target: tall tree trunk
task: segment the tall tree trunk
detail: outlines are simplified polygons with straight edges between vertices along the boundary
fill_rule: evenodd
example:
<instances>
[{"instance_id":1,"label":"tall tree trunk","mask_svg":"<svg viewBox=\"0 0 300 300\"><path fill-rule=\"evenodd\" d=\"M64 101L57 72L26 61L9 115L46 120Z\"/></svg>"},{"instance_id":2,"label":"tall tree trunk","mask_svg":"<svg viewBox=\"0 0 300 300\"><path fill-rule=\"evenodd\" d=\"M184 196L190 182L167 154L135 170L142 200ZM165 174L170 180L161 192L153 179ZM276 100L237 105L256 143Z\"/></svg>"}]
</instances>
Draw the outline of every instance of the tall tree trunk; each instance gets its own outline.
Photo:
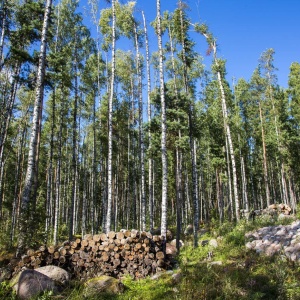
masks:
<instances>
[{"instance_id":1,"label":"tall tree trunk","mask_svg":"<svg viewBox=\"0 0 300 300\"><path fill-rule=\"evenodd\" d=\"M77 137L77 125L78 103L78 76L77 71L78 73L77 49L77 45L75 45L75 54L74 71L75 75L74 90L74 101L73 114L72 137L72 184L70 204L69 228L69 240L71 240L74 234L74 229L76 222L74 222L76 205L77 193Z\"/></svg>"},{"instance_id":2,"label":"tall tree trunk","mask_svg":"<svg viewBox=\"0 0 300 300\"><path fill-rule=\"evenodd\" d=\"M141 230L144 231L146 230L146 206L145 183L145 164L144 159L145 155L144 150L144 143L143 120L143 105L142 82L142 71L140 65L140 56L138 40L137 29L135 24L134 32L135 36L135 42L137 61L136 66L137 70L138 84L138 105L139 127L139 158L140 160L139 165L141 180Z\"/></svg>"},{"instance_id":3,"label":"tall tree trunk","mask_svg":"<svg viewBox=\"0 0 300 300\"><path fill-rule=\"evenodd\" d=\"M234 209L232 193L232 182L231 178L230 163L229 155L228 138L227 140L226 135L225 133L225 138L226 156L227 166L227 170L228 184L227 182L228 190L229 205L230 209L230 219L233 220L234 218Z\"/></svg>"},{"instance_id":4,"label":"tall tree trunk","mask_svg":"<svg viewBox=\"0 0 300 300\"><path fill-rule=\"evenodd\" d=\"M27 242L28 222L28 212L30 205L30 195L33 181L34 177L34 173L36 169L36 154L38 146L37 144L37 140L40 128L39 127L39 122L41 118L42 107L44 86L45 66L47 38L49 22L51 10L52 0L47 0L46 4L42 31L41 44L39 59L39 63L37 75L36 90L36 94L34 106L31 135L29 144L28 163L24 187L22 195L21 206L21 215L19 237L18 241L17 256L21 255L22 252Z\"/></svg>"},{"instance_id":5,"label":"tall tree trunk","mask_svg":"<svg viewBox=\"0 0 300 300\"><path fill-rule=\"evenodd\" d=\"M52 207L53 191L53 158L54 138L55 120L56 114L55 116L56 104L56 89L55 87L53 91L52 106L52 111L51 130L49 156L49 164L47 172L47 188L46 209L46 213L47 211L45 230L47 236L48 238L48 234L50 227L50 222L52 218L52 210L50 210L51 205Z\"/></svg>"},{"instance_id":6,"label":"tall tree trunk","mask_svg":"<svg viewBox=\"0 0 300 300\"><path fill-rule=\"evenodd\" d=\"M146 59L147 81L147 107L148 123L150 124L152 116L150 95L151 91L151 84L150 69L149 48L148 34L144 12L142 10L142 14L144 26L145 45L146 51ZM153 189L152 174L153 170L152 169L153 161L151 152L150 150L148 161L148 182L149 186L148 190L149 196L149 208L150 226L150 230L153 230ZM151 150L152 145L151 132L150 126L148 128L148 137L149 149Z\"/></svg>"},{"instance_id":7,"label":"tall tree trunk","mask_svg":"<svg viewBox=\"0 0 300 300\"><path fill-rule=\"evenodd\" d=\"M267 164L267 159L266 148L265 137L263 121L262 114L261 102L259 100L259 112L261 128L262 141L263 153L263 163L264 177L265 189L267 205L268 207L270 204L270 195L269 184L269 180Z\"/></svg>"},{"instance_id":8,"label":"tall tree trunk","mask_svg":"<svg viewBox=\"0 0 300 300\"><path fill-rule=\"evenodd\" d=\"M166 112L165 96L164 83L164 75L163 60L162 37L161 21L160 6L160 0L157 0L157 35L158 39L159 59L159 67L160 87L161 109L161 147L162 169L162 191L161 214L161 235L166 237L167 229L167 199L168 177L167 157L166 138L167 131Z\"/></svg>"},{"instance_id":9,"label":"tall tree trunk","mask_svg":"<svg viewBox=\"0 0 300 300\"><path fill-rule=\"evenodd\" d=\"M176 150L176 247L179 254L180 245L179 240L180 242L181 225L182 221L181 217L182 203L182 152L177 145Z\"/></svg>"},{"instance_id":10,"label":"tall tree trunk","mask_svg":"<svg viewBox=\"0 0 300 300\"><path fill-rule=\"evenodd\" d=\"M112 203L112 154L113 148L112 150L113 128L113 103L114 93L115 71L115 58L116 28L116 22L115 0L111 0L112 6L112 55L111 72L110 93L108 107L108 163L107 167L108 171L108 179L107 185L108 189L107 202L107 206L106 227L105 229L108 233L111 229L111 225Z\"/></svg>"},{"instance_id":11,"label":"tall tree trunk","mask_svg":"<svg viewBox=\"0 0 300 300\"><path fill-rule=\"evenodd\" d=\"M228 118L226 102L225 94L222 81L221 74L219 71L217 73L220 90L221 91L222 107L225 125L225 129L230 153L232 170L233 180L233 187L235 203L235 210L236 220L239 221L240 219L240 212L238 195L237 178L236 165L233 146L230 127L228 123Z\"/></svg>"}]
</instances>

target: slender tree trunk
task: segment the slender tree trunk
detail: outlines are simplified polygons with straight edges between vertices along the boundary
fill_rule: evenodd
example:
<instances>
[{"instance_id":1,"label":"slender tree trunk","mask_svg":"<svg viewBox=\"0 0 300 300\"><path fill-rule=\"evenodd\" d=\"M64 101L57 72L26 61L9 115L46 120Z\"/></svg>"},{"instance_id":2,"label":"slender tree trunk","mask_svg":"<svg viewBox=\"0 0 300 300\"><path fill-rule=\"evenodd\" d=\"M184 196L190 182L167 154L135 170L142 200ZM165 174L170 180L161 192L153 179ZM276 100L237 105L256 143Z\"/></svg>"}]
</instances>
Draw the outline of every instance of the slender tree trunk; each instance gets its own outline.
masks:
<instances>
[{"instance_id":1,"label":"slender tree trunk","mask_svg":"<svg viewBox=\"0 0 300 300\"><path fill-rule=\"evenodd\" d=\"M47 213L45 231L47 236L48 236L48 232L50 228L50 222L52 218L52 210L50 210L50 208L52 203L53 195L53 158L54 138L55 121L56 115L55 116L56 107L56 89L55 87L53 91L52 104L52 118L50 143L49 164L47 172L48 173L47 182L47 190L46 209Z\"/></svg>"},{"instance_id":2,"label":"slender tree trunk","mask_svg":"<svg viewBox=\"0 0 300 300\"><path fill-rule=\"evenodd\" d=\"M78 101L78 87L77 60L77 45L75 45L75 54L74 71L75 75L74 90L74 99L73 116L72 139L72 183L70 208L69 225L69 240L71 240L74 234L74 227L76 223L75 221L74 223L76 205L77 193L76 188L77 190L77 181L76 183L77 175L77 123Z\"/></svg>"},{"instance_id":3,"label":"slender tree trunk","mask_svg":"<svg viewBox=\"0 0 300 300\"><path fill-rule=\"evenodd\" d=\"M180 242L179 244L180 238L181 228L182 218L181 220L182 200L182 152L177 145L176 150L176 247L179 254L180 246Z\"/></svg>"},{"instance_id":4,"label":"slender tree trunk","mask_svg":"<svg viewBox=\"0 0 300 300\"><path fill-rule=\"evenodd\" d=\"M164 77L163 60L162 37L161 21L160 8L160 0L157 0L157 31L159 54L159 63L160 85L161 111L161 146L162 168L162 191L161 214L161 235L166 237L167 231L167 198L168 176L167 159L166 136L167 132L166 115L165 93L164 86Z\"/></svg>"},{"instance_id":5,"label":"slender tree trunk","mask_svg":"<svg viewBox=\"0 0 300 300\"><path fill-rule=\"evenodd\" d=\"M218 204L217 202L219 213L220 222L222 223L224 220L224 210L223 193L223 187L222 180L220 174L220 172L217 168L216 171L216 188L217 198Z\"/></svg>"},{"instance_id":6,"label":"slender tree trunk","mask_svg":"<svg viewBox=\"0 0 300 300\"><path fill-rule=\"evenodd\" d=\"M112 6L112 54L111 73L110 92L108 108L108 166L107 164L108 172L108 180L107 184L108 188L107 206L106 227L106 232L109 232L111 229L111 225L112 203L112 154L113 124L113 104L114 92L115 70L115 50L116 36L115 38L116 30L115 28L116 24L116 17L115 4L115 0L111 0Z\"/></svg>"},{"instance_id":7,"label":"slender tree trunk","mask_svg":"<svg viewBox=\"0 0 300 300\"><path fill-rule=\"evenodd\" d=\"M152 116L151 115L152 113L150 96L151 90L150 64L149 53L149 46L148 35L145 17L144 13L142 10L142 14L144 26L145 45L146 51L146 56L147 88L147 108L148 122L150 125ZM153 161L151 151L152 144L151 131L150 127L149 125L148 132L148 140L149 146L148 146L150 150L148 161L148 176L149 186L148 190L149 196L149 206L150 226L150 230L153 230L153 194L152 169Z\"/></svg>"},{"instance_id":8,"label":"slender tree trunk","mask_svg":"<svg viewBox=\"0 0 300 300\"><path fill-rule=\"evenodd\" d=\"M222 82L222 80L220 72L217 73L218 79L219 85L221 92L222 103L224 119L225 119L226 128L225 129L228 142L231 159L232 170L233 180L233 189L234 193L235 205L236 220L239 221L240 219L240 212L238 195L237 180L236 164L235 159L233 145L232 141L230 128L228 123L228 119L226 101L225 94Z\"/></svg>"},{"instance_id":9,"label":"slender tree trunk","mask_svg":"<svg viewBox=\"0 0 300 300\"><path fill-rule=\"evenodd\" d=\"M64 120L64 113L61 109L60 120L58 138L58 152L56 172L55 189L55 201L54 216L53 243L57 245L58 226L59 226L61 207L60 208L61 187L61 174L62 154L62 146L63 148L62 141L62 132Z\"/></svg>"},{"instance_id":10,"label":"slender tree trunk","mask_svg":"<svg viewBox=\"0 0 300 300\"><path fill-rule=\"evenodd\" d=\"M261 128L262 141L263 153L263 161L264 177L265 189L267 205L268 207L270 204L270 196L269 183L269 179L267 165L267 156L266 151L265 136L263 122L262 114L262 110L260 100L259 102L259 112Z\"/></svg>"},{"instance_id":11,"label":"slender tree trunk","mask_svg":"<svg viewBox=\"0 0 300 300\"><path fill-rule=\"evenodd\" d=\"M47 0L45 8L45 12L42 31L41 44L40 54L39 59L39 63L37 75L36 92L36 96L34 106L31 135L29 146L28 163L26 175L25 183L22 195L21 206L21 212L20 229L18 243L17 256L21 255L22 252L27 242L28 242L27 237L28 227L27 220L28 212L30 205L30 195L33 181L34 177L34 173L36 169L36 154L38 146L37 144L37 140L40 128L39 127L39 123L41 116L42 109L41 108L43 97L44 86L45 66L47 39L48 29L51 10L52 0Z\"/></svg>"},{"instance_id":12,"label":"slender tree trunk","mask_svg":"<svg viewBox=\"0 0 300 300\"><path fill-rule=\"evenodd\" d=\"M134 31L135 35L135 42L137 61L136 65L137 69L138 85L138 105L139 127L139 149L140 167L139 165L141 180L141 230L144 231L146 230L146 206L145 183L145 164L144 159L145 155L144 150L144 143L143 120L143 105L142 82L142 71L140 65L140 54L139 50L137 30L135 25Z\"/></svg>"}]
</instances>

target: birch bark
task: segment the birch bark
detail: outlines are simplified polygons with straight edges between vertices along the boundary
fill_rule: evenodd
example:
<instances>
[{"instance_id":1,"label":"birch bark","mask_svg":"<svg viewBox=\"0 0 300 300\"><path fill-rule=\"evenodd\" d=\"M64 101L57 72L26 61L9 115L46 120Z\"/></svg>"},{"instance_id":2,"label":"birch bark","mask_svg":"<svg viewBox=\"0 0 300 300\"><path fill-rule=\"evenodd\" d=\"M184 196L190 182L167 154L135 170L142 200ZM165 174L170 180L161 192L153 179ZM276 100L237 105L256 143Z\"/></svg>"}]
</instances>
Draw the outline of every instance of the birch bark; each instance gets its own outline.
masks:
<instances>
[{"instance_id":1,"label":"birch bark","mask_svg":"<svg viewBox=\"0 0 300 300\"><path fill-rule=\"evenodd\" d=\"M159 59L159 69L160 87L161 109L161 147L162 169L162 191L161 214L161 235L166 237L167 227L167 191L168 179L167 158L166 137L167 133L166 114L165 94L164 85L164 75L163 60L162 37L161 21L160 6L160 0L157 0L157 35L158 39Z\"/></svg>"},{"instance_id":2,"label":"birch bark","mask_svg":"<svg viewBox=\"0 0 300 300\"><path fill-rule=\"evenodd\" d=\"M111 77L110 88L110 92L108 108L108 162L107 166L108 172L108 180L107 184L108 188L107 203L106 226L105 231L109 232L111 228L111 224L112 202L112 149L113 119L112 121L113 115L113 107L112 109L113 103L114 92L115 70L115 50L116 36L115 38L116 30L115 28L116 24L116 17L115 4L115 0L111 0L112 6L112 50Z\"/></svg>"}]
</instances>

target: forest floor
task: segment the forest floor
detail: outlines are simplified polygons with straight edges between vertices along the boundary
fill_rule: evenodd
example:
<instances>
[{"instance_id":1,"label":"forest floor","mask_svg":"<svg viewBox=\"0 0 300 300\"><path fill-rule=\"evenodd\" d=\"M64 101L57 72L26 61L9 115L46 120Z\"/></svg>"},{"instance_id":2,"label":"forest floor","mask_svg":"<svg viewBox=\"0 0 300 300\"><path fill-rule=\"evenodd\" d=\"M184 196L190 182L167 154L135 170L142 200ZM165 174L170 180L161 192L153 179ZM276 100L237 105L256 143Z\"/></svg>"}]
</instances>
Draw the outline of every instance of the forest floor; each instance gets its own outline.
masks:
<instances>
[{"instance_id":1,"label":"forest floor","mask_svg":"<svg viewBox=\"0 0 300 300\"><path fill-rule=\"evenodd\" d=\"M131 300L178 299L182 300L227 299L300 299L300 264L291 260L281 252L268 256L251 249L247 249L246 244L245 234L249 232L266 226L285 225L292 223L295 219L290 219L278 221L267 218L257 219L253 222L242 221L237 225L230 223L220 224L216 222L211 223L205 235L200 236L199 243L205 245L194 248L188 245L192 243L188 240L184 241L186 245L182 248L179 256L177 269L163 273L159 276L155 276L140 280L133 280L129 277L124 278L125 292L119 295L102 294L94 297L85 298L82 292L82 284L74 282L59 296L52 296L50 292L40 296L35 300L52 300L56 299L77 300L88 299L92 300L101 299ZM0 299L11 300L17 299L11 290L8 283L0 283ZM215 241L209 244L205 241Z\"/></svg>"}]
</instances>

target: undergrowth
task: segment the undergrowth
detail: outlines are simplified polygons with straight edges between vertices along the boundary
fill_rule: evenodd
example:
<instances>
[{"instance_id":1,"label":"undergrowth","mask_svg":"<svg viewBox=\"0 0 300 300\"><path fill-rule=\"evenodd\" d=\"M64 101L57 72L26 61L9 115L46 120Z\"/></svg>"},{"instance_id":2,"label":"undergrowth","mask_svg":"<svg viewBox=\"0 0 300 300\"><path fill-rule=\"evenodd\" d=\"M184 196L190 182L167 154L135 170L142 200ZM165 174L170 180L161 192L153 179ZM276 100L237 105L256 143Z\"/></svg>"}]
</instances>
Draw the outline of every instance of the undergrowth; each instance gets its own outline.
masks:
<instances>
[{"instance_id":1,"label":"undergrowth","mask_svg":"<svg viewBox=\"0 0 300 300\"><path fill-rule=\"evenodd\" d=\"M178 299L182 300L237 299L245 300L268 299L288 299L295 300L300 299L300 265L292 263L284 256L279 255L271 257L260 255L245 248L245 233L262 227L280 224L276 220L270 219L260 219L253 222L242 221L238 224L226 223L221 225L212 223L207 234L200 237L200 241L215 239L218 243L218 247L214 248L208 244L194 248L190 246L183 247L178 258L179 269L173 272L180 273L180 281L175 283L172 275L167 272L157 279L148 278L141 280L133 280L129 277L124 278L125 292L119 295L102 294L91 298L84 298L81 284L72 285L60 295L55 297L48 293L46 293L35 300L45 300L61 299L84 300L108 299L127 300ZM2 283L0 287L0 299L16 300L15 296L11 292L8 285ZM186 240L186 244L192 243Z\"/></svg>"}]
</instances>

